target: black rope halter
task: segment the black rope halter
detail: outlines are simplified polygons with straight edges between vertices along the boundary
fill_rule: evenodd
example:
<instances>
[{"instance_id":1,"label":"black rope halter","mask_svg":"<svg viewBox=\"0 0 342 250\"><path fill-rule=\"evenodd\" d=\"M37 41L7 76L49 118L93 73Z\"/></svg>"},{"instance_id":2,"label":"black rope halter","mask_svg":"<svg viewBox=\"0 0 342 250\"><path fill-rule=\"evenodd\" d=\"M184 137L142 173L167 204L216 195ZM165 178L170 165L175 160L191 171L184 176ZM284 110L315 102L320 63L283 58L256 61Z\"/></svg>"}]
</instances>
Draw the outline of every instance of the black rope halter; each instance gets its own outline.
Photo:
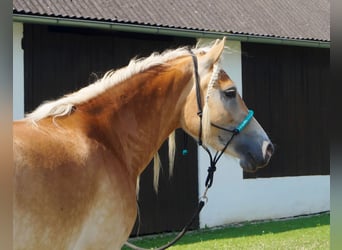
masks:
<instances>
[{"instance_id":1,"label":"black rope halter","mask_svg":"<svg viewBox=\"0 0 342 250\"><path fill-rule=\"evenodd\" d=\"M242 122L235 128L231 130L231 129L224 128L215 124L211 123L211 125L219 129L232 133L231 137L226 143L221 151L217 151L213 157L209 149L203 144L202 137L202 113L203 115L201 92L200 83L200 79L198 71L198 61L196 56L190 48L189 51L192 58L194 68L195 82L197 105L198 110L197 114L200 119L198 141L198 145L202 147L208 154L210 159L210 165L208 168L208 174L205 183L206 188L204 194L201 196L196 210L190 221L184 227L180 233L171 241L165 245L153 250L163 250L175 244L179 239L183 237L190 227L195 219L199 214L206 203L208 199L206 195L207 191L211 187L213 183L214 173L216 170L216 165L219 160L223 154L234 137L242 131L245 126L249 123L253 116L254 112L250 109L248 114ZM138 247L126 241L125 245L133 249L138 250L146 250L148 249Z\"/></svg>"},{"instance_id":2,"label":"black rope halter","mask_svg":"<svg viewBox=\"0 0 342 250\"><path fill-rule=\"evenodd\" d=\"M236 135L240 133L247 124L249 123L253 116L254 112L251 110L249 110L248 114L242 122L234 129L230 129L224 128L213 123L211 125L219 129L232 133L230 138L223 147L221 151L216 151L215 155L213 156L208 148L203 144L202 139L202 118L203 110L202 105L201 94L200 81L198 71L198 63L196 55L189 49L190 54L191 54L194 66L195 81L196 91L197 106L198 110L197 114L200 118L200 122L198 140L198 145L202 147L208 154L210 159L210 165L208 168L208 175L206 179L205 185L207 189L211 187L213 182L214 173L216 170L216 165L219 160L224 153L228 146Z\"/></svg>"}]
</instances>

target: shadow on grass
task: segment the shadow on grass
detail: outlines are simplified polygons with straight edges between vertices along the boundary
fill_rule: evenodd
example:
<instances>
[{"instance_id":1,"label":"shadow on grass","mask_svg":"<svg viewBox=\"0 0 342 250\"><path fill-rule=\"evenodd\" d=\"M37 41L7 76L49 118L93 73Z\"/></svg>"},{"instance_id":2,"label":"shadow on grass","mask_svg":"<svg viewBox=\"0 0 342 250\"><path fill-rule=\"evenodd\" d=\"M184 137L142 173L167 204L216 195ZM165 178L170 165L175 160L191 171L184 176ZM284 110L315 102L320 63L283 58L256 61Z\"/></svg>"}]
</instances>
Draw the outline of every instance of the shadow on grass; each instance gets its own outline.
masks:
<instances>
[{"instance_id":1,"label":"shadow on grass","mask_svg":"<svg viewBox=\"0 0 342 250\"><path fill-rule=\"evenodd\" d=\"M305 217L301 217L285 220L246 223L239 225L230 226L212 229L203 229L189 232L181 239L175 245L181 245L194 243L202 241L214 240L252 236L271 234L275 234L293 230L317 227L331 224L330 223L330 213L325 213L323 214ZM144 237L141 239L132 239L131 242L140 246L140 247L153 248L161 246L172 240L176 235L176 233L169 233L166 235L160 235ZM131 248L124 247L123 250Z\"/></svg>"}]
</instances>

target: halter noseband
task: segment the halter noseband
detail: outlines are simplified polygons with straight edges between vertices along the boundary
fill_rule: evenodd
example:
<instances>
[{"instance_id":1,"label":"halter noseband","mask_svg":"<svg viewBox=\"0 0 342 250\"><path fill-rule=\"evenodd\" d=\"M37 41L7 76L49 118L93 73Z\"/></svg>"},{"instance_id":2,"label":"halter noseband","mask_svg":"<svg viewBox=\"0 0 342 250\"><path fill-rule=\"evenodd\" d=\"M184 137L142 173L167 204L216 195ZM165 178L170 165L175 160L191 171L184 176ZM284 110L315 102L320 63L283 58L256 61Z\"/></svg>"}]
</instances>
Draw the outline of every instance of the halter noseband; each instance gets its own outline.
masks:
<instances>
[{"instance_id":1,"label":"halter noseband","mask_svg":"<svg viewBox=\"0 0 342 250\"><path fill-rule=\"evenodd\" d=\"M225 145L221 151L217 151L213 157L209 149L203 144L202 139L202 115L203 111L202 108L202 104L199 74L198 71L198 61L196 55L189 49L192 59L194 67L196 94L198 111L197 114L200 119L200 123L198 140L198 144L208 153L210 160L210 165L208 169L208 174L205 185L207 189L210 188L213 182L213 175L216 170L216 164L227 148L230 143L236 135L240 133L247 125L251 120L254 114L253 110L249 110L248 114L244 119L238 126L233 129L228 129L220 126L210 122L211 126L212 126L225 131L233 133L230 138ZM207 197L202 197L205 198Z\"/></svg>"}]
</instances>

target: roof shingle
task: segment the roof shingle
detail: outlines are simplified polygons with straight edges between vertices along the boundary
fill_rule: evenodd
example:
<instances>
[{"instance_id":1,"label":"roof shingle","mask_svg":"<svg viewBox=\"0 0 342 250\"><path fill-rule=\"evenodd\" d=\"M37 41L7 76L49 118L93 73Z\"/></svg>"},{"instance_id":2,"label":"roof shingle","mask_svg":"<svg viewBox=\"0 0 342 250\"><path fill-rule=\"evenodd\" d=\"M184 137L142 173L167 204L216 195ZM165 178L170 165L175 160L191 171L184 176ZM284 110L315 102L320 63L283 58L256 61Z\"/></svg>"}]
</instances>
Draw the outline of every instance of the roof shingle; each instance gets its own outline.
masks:
<instances>
[{"instance_id":1,"label":"roof shingle","mask_svg":"<svg viewBox=\"0 0 342 250\"><path fill-rule=\"evenodd\" d=\"M120 23L138 24L143 25L217 32L222 32L296 39L330 41L330 0L257 0L253 1L247 0L187 0L162 0L158 1L152 0L137 1L132 0L13 0L13 12L17 14L26 14L44 16L96 20Z\"/></svg>"}]
</instances>

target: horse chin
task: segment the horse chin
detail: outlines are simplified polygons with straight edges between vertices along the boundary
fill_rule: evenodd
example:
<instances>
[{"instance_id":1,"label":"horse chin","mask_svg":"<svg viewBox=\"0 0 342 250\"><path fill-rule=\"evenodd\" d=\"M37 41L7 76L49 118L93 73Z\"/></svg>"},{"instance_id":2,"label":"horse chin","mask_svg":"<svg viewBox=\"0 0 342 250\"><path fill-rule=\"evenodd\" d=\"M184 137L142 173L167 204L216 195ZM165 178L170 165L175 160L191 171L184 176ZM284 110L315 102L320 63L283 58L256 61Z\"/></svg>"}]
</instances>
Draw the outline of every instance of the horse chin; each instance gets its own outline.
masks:
<instances>
[{"instance_id":1,"label":"horse chin","mask_svg":"<svg viewBox=\"0 0 342 250\"><path fill-rule=\"evenodd\" d=\"M259 165L254 162L253 159L249 159L243 158L245 159L240 159L240 165L244 172L253 173L255 173L257 170L262 168L266 166L268 164L265 164Z\"/></svg>"},{"instance_id":2,"label":"horse chin","mask_svg":"<svg viewBox=\"0 0 342 250\"><path fill-rule=\"evenodd\" d=\"M258 167L254 165L249 161L245 159L241 160L240 161L240 165L244 172L253 173L255 173L257 171Z\"/></svg>"}]
</instances>

